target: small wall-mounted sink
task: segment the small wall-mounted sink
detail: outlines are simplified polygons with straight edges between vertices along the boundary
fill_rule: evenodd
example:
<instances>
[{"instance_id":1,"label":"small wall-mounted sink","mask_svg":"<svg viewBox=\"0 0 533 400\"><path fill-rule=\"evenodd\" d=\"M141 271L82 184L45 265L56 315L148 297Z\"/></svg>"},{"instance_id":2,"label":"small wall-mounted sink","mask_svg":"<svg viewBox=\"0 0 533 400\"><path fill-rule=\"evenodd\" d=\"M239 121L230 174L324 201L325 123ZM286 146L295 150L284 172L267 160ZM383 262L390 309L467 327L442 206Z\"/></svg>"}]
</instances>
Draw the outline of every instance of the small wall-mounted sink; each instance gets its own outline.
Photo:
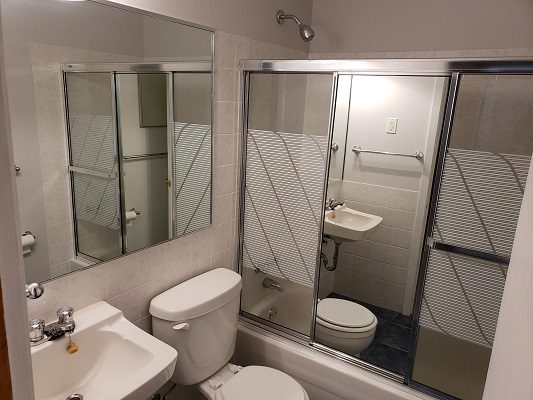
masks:
<instances>
[{"instance_id":1,"label":"small wall-mounted sink","mask_svg":"<svg viewBox=\"0 0 533 400\"><path fill-rule=\"evenodd\" d=\"M345 206L341 206L332 211L329 210L325 212L324 232L338 241L352 241L363 240L369 232L377 227L382 222L383 218L379 216L363 213L349 208Z\"/></svg>"},{"instance_id":2,"label":"small wall-mounted sink","mask_svg":"<svg viewBox=\"0 0 533 400\"><path fill-rule=\"evenodd\" d=\"M67 336L31 348L35 395L36 400L64 400L74 394L80 394L84 400L93 400L146 399L171 378L176 364L177 352L171 347L145 332L127 320L121 311L102 301L75 312L76 330L71 336L73 342L78 345L78 351L70 355L66 350L68 340Z\"/></svg>"}]
</instances>

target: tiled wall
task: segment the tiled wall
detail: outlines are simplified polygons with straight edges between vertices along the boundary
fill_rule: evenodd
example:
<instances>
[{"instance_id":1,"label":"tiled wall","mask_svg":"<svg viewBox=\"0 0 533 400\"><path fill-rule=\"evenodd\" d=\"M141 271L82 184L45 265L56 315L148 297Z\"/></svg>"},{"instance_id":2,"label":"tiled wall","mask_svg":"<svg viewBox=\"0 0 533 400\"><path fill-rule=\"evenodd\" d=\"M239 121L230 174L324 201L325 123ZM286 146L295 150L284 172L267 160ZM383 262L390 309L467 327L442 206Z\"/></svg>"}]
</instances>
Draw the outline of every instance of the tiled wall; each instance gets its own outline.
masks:
<instances>
[{"instance_id":1,"label":"tiled wall","mask_svg":"<svg viewBox=\"0 0 533 400\"><path fill-rule=\"evenodd\" d=\"M533 87L533 80L530 75L472 75L463 76L460 83L450 147L498 153L517 154L530 156L533 144L531 109L530 101Z\"/></svg>"},{"instance_id":2,"label":"tiled wall","mask_svg":"<svg viewBox=\"0 0 533 400\"><path fill-rule=\"evenodd\" d=\"M418 198L418 192L380 186L344 181L342 185L342 198L348 207L367 213L383 217L383 222L362 241L341 243L339 265L335 273L334 291L352 298L402 313L406 285L407 273L410 263L410 258L417 256L410 251L412 238L413 227Z\"/></svg>"},{"instance_id":3,"label":"tiled wall","mask_svg":"<svg viewBox=\"0 0 533 400\"><path fill-rule=\"evenodd\" d=\"M225 33L217 32L215 36L215 81L214 126L213 225L208 229L72 274L56 279L45 284L45 293L40 299L28 301L29 318L43 318L47 321L54 320L56 308L68 304L78 309L100 300L105 300L122 310L127 318L147 330L152 329L148 309L151 298L165 290L193 276L217 267L236 269L236 236L238 161L240 142L240 86L239 59L262 58L307 58L305 53ZM50 173L55 173L55 169L51 168Z\"/></svg>"}]
</instances>

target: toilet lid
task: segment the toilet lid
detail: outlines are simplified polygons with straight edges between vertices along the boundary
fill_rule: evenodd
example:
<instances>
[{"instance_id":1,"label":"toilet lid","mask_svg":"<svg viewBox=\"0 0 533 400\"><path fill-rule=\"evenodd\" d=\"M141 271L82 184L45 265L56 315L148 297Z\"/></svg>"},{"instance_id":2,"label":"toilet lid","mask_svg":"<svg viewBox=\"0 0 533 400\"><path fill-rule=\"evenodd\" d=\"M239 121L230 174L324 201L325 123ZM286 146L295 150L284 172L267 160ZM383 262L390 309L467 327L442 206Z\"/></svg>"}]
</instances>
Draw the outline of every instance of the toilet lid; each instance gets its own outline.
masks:
<instances>
[{"instance_id":1,"label":"toilet lid","mask_svg":"<svg viewBox=\"0 0 533 400\"><path fill-rule=\"evenodd\" d=\"M341 299L331 298L327 298L320 301L317 306L317 317L333 325L349 328L360 328L369 326L373 324L375 320L374 314L366 308L354 302Z\"/></svg>"},{"instance_id":2,"label":"toilet lid","mask_svg":"<svg viewBox=\"0 0 533 400\"><path fill-rule=\"evenodd\" d=\"M221 388L217 390L215 398L217 400L286 400L308 400L306 392L298 382L288 375L278 370L269 367L253 366L249 366L242 369L233 377L224 384Z\"/></svg>"}]
</instances>

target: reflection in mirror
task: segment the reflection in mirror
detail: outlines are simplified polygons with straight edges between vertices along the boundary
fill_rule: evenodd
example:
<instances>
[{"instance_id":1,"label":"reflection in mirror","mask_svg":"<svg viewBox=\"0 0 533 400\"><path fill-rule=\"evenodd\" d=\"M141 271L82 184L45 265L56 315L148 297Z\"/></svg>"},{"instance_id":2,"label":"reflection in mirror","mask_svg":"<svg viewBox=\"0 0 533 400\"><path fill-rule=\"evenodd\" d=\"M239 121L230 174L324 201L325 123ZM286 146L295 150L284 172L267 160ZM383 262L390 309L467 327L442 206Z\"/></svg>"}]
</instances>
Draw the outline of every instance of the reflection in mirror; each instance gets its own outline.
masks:
<instances>
[{"instance_id":1,"label":"reflection in mirror","mask_svg":"<svg viewBox=\"0 0 533 400\"><path fill-rule=\"evenodd\" d=\"M15 161L20 168L17 179L21 230L29 232L23 238L27 281L42 281L209 226L211 214L211 96L212 32L164 19L93 2L2 0L2 11L4 47ZM202 184L196 193L191 186L193 179ZM196 156L184 159L183 154ZM86 67L77 69L68 65Z\"/></svg>"},{"instance_id":2,"label":"reflection in mirror","mask_svg":"<svg viewBox=\"0 0 533 400\"><path fill-rule=\"evenodd\" d=\"M322 209L332 91L334 80L332 74L277 74L255 73L250 76L247 122L244 199L242 264L243 287L241 309L249 315L283 327L301 335L309 336L312 323L313 293L316 277L317 244L320 238L320 216Z\"/></svg>"},{"instance_id":3,"label":"reflection in mirror","mask_svg":"<svg viewBox=\"0 0 533 400\"><path fill-rule=\"evenodd\" d=\"M320 269L319 298L315 328L315 341L401 375L406 372L414 297L430 181L431 166L435 157L437 138L440 129L448 78L430 77L339 75L335 110L326 208L324 222L324 239ZM412 157L417 150L424 154L423 160ZM406 156L378 154L372 152L399 153ZM354 153L354 147L359 147L362 152Z\"/></svg>"}]
</instances>

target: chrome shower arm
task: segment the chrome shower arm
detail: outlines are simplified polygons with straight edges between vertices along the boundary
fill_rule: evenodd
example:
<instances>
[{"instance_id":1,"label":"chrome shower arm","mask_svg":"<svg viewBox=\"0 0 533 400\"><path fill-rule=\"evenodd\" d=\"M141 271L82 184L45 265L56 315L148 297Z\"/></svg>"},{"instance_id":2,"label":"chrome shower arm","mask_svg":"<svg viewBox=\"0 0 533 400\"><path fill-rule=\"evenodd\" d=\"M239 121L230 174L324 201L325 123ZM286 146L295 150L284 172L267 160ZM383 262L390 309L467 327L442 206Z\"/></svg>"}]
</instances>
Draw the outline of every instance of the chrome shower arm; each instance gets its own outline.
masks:
<instances>
[{"instance_id":1,"label":"chrome shower arm","mask_svg":"<svg viewBox=\"0 0 533 400\"><path fill-rule=\"evenodd\" d=\"M295 21L300 27L303 25L299 18L294 15L289 14L285 14L284 11L280 10L279 10L276 15L277 21L280 25L281 24L287 19L290 19Z\"/></svg>"}]
</instances>

